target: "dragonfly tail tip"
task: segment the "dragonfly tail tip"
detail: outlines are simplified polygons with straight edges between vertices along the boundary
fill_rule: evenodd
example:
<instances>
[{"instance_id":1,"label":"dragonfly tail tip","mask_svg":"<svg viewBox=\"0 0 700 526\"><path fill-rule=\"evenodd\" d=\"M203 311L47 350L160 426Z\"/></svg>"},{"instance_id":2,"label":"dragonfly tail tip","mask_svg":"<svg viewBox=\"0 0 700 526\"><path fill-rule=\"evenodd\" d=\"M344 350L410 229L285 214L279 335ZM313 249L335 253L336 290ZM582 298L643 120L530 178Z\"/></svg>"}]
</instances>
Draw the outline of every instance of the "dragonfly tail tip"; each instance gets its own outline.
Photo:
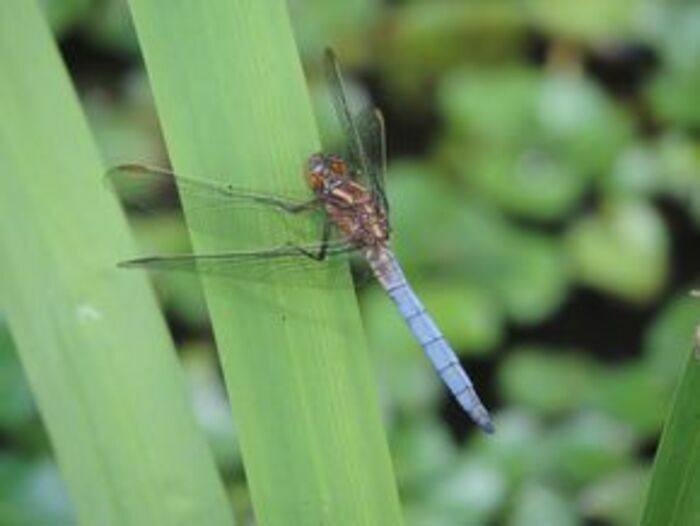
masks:
<instances>
[{"instance_id":1,"label":"dragonfly tail tip","mask_svg":"<svg viewBox=\"0 0 700 526\"><path fill-rule=\"evenodd\" d=\"M480 426L487 434L494 434L495 432L495 427L492 421L488 419L488 421L481 423Z\"/></svg>"}]
</instances>

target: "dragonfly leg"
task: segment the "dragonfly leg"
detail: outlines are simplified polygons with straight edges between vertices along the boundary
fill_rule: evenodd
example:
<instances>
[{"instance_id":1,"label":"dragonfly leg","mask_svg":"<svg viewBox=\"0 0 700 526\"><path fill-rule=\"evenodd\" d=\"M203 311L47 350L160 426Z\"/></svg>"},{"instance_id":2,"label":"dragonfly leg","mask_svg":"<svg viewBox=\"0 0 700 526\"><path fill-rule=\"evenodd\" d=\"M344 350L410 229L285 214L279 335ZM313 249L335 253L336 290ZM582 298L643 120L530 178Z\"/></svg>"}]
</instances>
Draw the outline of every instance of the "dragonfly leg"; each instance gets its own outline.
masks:
<instances>
[{"instance_id":1,"label":"dragonfly leg","mask_svg":"<svg viewBox=\"0 0 700 526\"><path fill-rule=\"evenodd\" d=\"M259 196L255 199L263 203L275 206L289 213L295 214L314 210L322 204L320 200L316 197L304 202L293 202L266 196L262 197Z\"/></svg>"},{"instance_id":2,"label":"dragonfly leg","mask_svg":"<svg viewBox=\"0 0 700 526\"><path fill-rule=\"evenodd\" d=\"M332 223L329 221L325 221L323 227L321 242L317 251L309 250L299 246L290 245L304 255L319 262L325 260L328 249Z\"/></svg>"}]
</instances>

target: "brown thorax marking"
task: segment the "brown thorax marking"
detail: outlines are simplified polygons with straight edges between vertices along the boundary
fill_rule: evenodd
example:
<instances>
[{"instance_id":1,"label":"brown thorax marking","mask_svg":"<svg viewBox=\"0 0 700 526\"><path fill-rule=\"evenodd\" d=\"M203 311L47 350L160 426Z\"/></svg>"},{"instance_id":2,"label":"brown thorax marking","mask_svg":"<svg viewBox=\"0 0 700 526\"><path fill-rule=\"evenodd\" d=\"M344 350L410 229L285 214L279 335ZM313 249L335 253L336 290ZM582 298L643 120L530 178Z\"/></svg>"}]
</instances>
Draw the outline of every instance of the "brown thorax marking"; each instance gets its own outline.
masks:
<instances>
[{"instance_id":1,"label":"brown thorax marking","mask_svg":"<svg viewBox=\"0 0 700 526\"><path fill-rule=\"evenodd\" d=\"M368 190L354 181L348 179L330 191L325 200L325 208L331 220L352 242L361 247L367 247L381 245L385 245L388 240L388 235L386 223L386 219Z\"/></svg>"},{"instance_id":2,"label":"brown thorax marking","mask_svg":"<svg viewBox=\"0 0 700 526\"><path fill-rule=\"evenodd\" d=\"M386 246L388 239L388 224L384 213L375 201L368 189L350 178L350 169L343 159L339 156L331 154L315 154L310 157L307 177L312 188L318 197L322 201L331 220L352 243L362 248Z\"/></svg>"}]
</instances>

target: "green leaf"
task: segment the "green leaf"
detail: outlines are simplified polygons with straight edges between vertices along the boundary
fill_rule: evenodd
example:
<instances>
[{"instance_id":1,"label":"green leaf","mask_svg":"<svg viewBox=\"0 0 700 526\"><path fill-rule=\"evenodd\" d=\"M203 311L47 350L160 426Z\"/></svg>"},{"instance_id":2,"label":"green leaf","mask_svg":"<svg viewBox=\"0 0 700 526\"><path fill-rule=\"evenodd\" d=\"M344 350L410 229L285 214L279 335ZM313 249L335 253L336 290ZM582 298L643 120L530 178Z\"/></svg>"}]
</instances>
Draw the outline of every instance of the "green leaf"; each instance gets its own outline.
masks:
<instances>
[{"instance_id":1,"label":"green leaf","mask_svg":"<svg viewBox=\"0 0 700 526\"><path fill-rule=\"evenodd\" d=\"M651 12L656 15L653 35L664 62L674 71L698 71L698 58L700 58L700 39L697 32L700 28L700 7L694 2L680 2L663 3Z\"/></svg>"},{"instance_id":2,"label":"green leaf","mask_svg":"<svg viewBox=\"0 0 700 526\"><path fill-rule=\"evenodd\" d=\"M84 25L83 31L93 43L117 53L132 55L138 53L138 45L134 29L126 3L121 0L101 0L95 7Z\"/></svg>"},{"instance_id":3,"label":"green leaf","mask_svg":"<svg viewBox=\"0 0 700 526\"><path fill-rule=\"evenodd\" d=\"M499 412L495 417L496 433L487 438L478 436L473 439L467 451L480 458L485 458L497 465L512 484L518 484L537 477L543 472L544 460L549 456L548 445L545 440L545 432L541 423L531 412L509 405L509 409Z\"/></svg>"},{"instance_id":4,"label":"green leaf","mask_svg":"<svg viewBox=\"0 0 700 526\"><path fill-rule=\"evenodd\" d=\"M398 497L380 415L377 390L347 270L330 275L341 287L325 289L247 282L207 276L202 281L227 388L231 400L256 519L260 524L397 524L401 522ZM130 4L171 159L176 172L228 182L240 187L306 198L311 194L301 174L309 155L320 149L310 101L284 1L211 0L205 3L164 0L131 0ZM192 243L197 252L215 252L231 241L252 246L276 246L289 240L288 223L255 217L234 222L211 220L211 234L192 231ZM311 220L302 224L309 236L320 234ZM183 204L186 217L191 220L194 209L185 197Z\"/></svg>"},{"instance_id":5,"label":"green leaf","mask_svg":"<svg viewBox=\"0 0 700 526\"><path fill-rule=\"evenodd\" d=\"M596 85L580 76L560 73L544 75L533 70L503 68L495 70L458 72L447 77L441 86L439 101L453 137L447 142L446 153L464 179L487 199L506 211L540 220L553 220L572 210L594 177L608 169L618 151L629 141L632 130L629 120Z\"/></svg>"},{"instance_id":6,"label":"green leaf","mask_svg":"<svg viewBox=\"0 0 700 526\"><path fill-rule=\"evenodd\" d=\"M644 202L608 202L597 214L587 216L573 224L568 234L568 245L578 279L588 285L631 302L644 303L656 296L665 282L668 269L668 233L658 213Z\"/></svg>"},{"instance_id":7,"label":"green leaf","mask_svg":"<svg viewBox=\"0 0 700 526\"><path fill-rule=\"evenodd\" d=\"M538 125L545 146L568 161L583 173L586 178L594 177L607 170L618 152L629 142L633 132L633 124L630 119L597 84L583 76L572 73L550 73L545 77L536 102Z\"/></svg>"},{"instance_id":8,"label":"green leaf","mask_svg":"<svg viewBox=\"0 0 700 526\"><path fill-rule=\"evenodd\" d=\"M529 484L522 487L515 499L514 507L506 524L510 526L551 525L563 526L579 524L574 504L559 490L540 484Z\"/></svg>"},{"instance_id":9,"label":"green leaf","mask_svg":"<svg viewBox=\"0 0 700 526\"><path fill-rule=\"evenodd\" d=\"M700 490L700 425L698 425L698 406L697 402L700 398L700 361L699 357L700 339L696 328L695 352L689 354L684 373L678 385L654 463L651 482L641 522L642 526L654 526L660 524L679 525L694 524L700 516L700 499L696 498Z\"/></svg>"},{"instance_id":10,"label":"green leaf","mask_svg":"<svg viewBox=\"0 0 700 526\"><path fill-rule=\"evenodd\" d=\"M612 169L601 182L604 191L610 195L621 198L630 197L645 198L660 190L660 174L658 157L652 145L640 143L632 145L621 151L614 164Z\"/></svg>"},{"instance_id":11,"label":"green leaf","mask_svg":"<svg viewBox=\"0 0 700 526\"><path fill-rule=\"evenodd\" d=\"M656 114L665 121L677 126L691 127L696 126L700 123L700 111L695 103L695 98L700 88L700 70L692 72L669 72L665 75L659 76L649 89L649 97Z\"/></svg>"},{"instance_id":12,"label":"green leaf","mask_svg":"<svg viewBox=\"0 0 700 526\"><path fill-rule=\"evenodd\" d=\"M637 442L634 435L627 426L607 416L591 412L577 412L553 429L545 439L544 448L547 452L543 459L543 472L547 478L556 480L565 487L580 488L633 463Z\"/></svg>"},{"instance_id":13,"label":"green leaf","mask_svg":"<svg viewBox=\"0 0 700 526\"><path fill-rule=\"evenodd\" d=\"M393 102L409 106L417 112L424 111L429 98L425 96L437 78L452 66L466 62L491 66L504 63L509 64L522 53L520 47L527 38L527 25L518 6L507 0L493 0L488 2L430 2L420 1L406 2L391 10L388 19L392 31L382 31L382 46L378 49L385 73L384 81L390 88Z\"/></svg>"},{"instance_id":14,"label":"green leaf","mask_svg":"<svg viewBox=\"0 0 700 526\"><path fill-rule=\"evenodd\" d=\"M649 141L635 143L621 152L614 164L613 170L605 178L601 179L601 188L610 199L644 199L659 195L672 198L695 219L696 225L700 223L700 154L693 138L688 134L673 129Z\"/></svg>"},{"instance_id":15,"label":"green leaf","mask_svg":"<svg viewBox=\"0 0 700 526\"><path fill-rule=\"evenodd\" d=\"M39 0L39 4L43 10L45 15L53 30L56 34L60 35L68 31L86 17L93 5L94 0Z\"/></svg>"},{"instance_id":16,"label":"green leaf","mask_svg":"<svg viewBox=\"0 0 700 526\"><path fill-rule=\"evenodd\" d=\"M416 498L442 479L457 459L457 449L445 426L434 418L412 418L407 420L406 424L395 429L392 441L392 450L398 479L405 495L412 495Z\"/></svg>"},{"instance_id":17,"label":"green leaf","mask_svg":"<svg viewBox=\"0 0 700 526\"><path fill-rule=\"evenodd\" d=\"M683 207L688 209L695 221L695 225L700 225L700 176L700 154L694 140L691 136L675 132L671 132L660 137L658 144L659 167L661 178L661 188L669 195L676 199Z\"/></svg>"},{"instance_id":18,"label":"green leaf","mask_svg":"<svg viewBox=\"0 0 700 526\"><path fill-rule=\"evenodd\" d=\"M666 413L670 395L664 383L648 365L642 362L599 371L594 380L594 386L591 390L590 403L596 408L608 415L624 423L642 437L651 437L660 430Z\"/></svg>"},{"instance_id":19,"label":"green leaf","mask_svg":"<svg viewBox=\"0 0 700 526\"><path fill-rule=\"evenodd\" d=\"M660 72L648 86L647 94L656 115L674 125L692 127L700 124L700 111L695 103L697 93L700 86L700 68L698 64L700 57L700 40L697 35L700 30L700 8L694 3L690 2L686 5L680 4L663 5L658 8L654 18L655 38L658 42L659 53L662 58L662 66Z\"/></svg>"},{"instance_id":20,"label":"green leaf","mask_svg":"<svg viewBox=\"0 0 700 526\"><path fill-rule=\"evenodd\" d=\"M232 517L211 453L196 425L171 340L145 277L116 268L117 260L134 249L123 214L103 183L104 169L49 30L35 1L11 0L0 3L0 67L6 80L0 84L0 211L0 286L5 314L75 510L78 523L94 525L231 525Z\"/></svg>"},{"instance_id":21,"label":"green leaf","mask_svg":"<svg viewBox=\"0 0 700 526\"><path fill-rule=\"evenodd\" d=\"M687 349L692 346L694 329L700 318L700 302L697 298L691 297L685 292L674 297L669 303L665 305L648 328L644 338L644 352L647 365L652 372L656 376L667 385L669 389L677 383L687 355Z\"/></svg>"},{"instance_id":22,"label":"green leaf","mask_svg":"<svg viewBox=\"0 0 700 526\"><path fill-rule=\"evenodd\" d=\"M634 526L639 524L641 508L648 486L650 471L648 466L633 466L611 474L596 481L582 492L580 498L580 508L583 515L590 519L623 526Z\"/></svg>"},{"instance_id":23,"label":"green leaf","mask_svg":"<svg viewBox=\"0 0 700 526\"><path fill-rule=\"evenodd\" d=\"M327 45L332 42L338 46L340 51L351 65L361 59L371 58L373 50L370 36L379 19L381 4L380 0L350 0L342 2L326 2L322 0L290 0L290 10L300 52L304 58L317 63Z\"/></svg>"},{"instance_id":24,"label":"green leaf","mask_svg":"<svg viewBox=\"0 0 700 526\"><path fill-rule=\"evenodd\" d=\"M28 422L35 414L35 408L24 372L18 359L15 346L8 329L1 317L0 319L0 428L6 431L11 431Z\"/></svg>"},{"instance_id":25,"label":"green leaf","mask_svg":"<svg viewBox=\"0 0 700 526\"><path fill-rule=\"evenodd\" d=\"M520 68L512 69L501 68L493 70L468 70L452 73L443 80L438 93L438 100L442 112L452 132L462 138L473 138L486 144L503 145L520 141L533 131L531 127L536 120L536 102L541 84L541 76L535 70Z\"/></svg>"},{"instance_id":26,"label":"green leaf","mask_svg":"<svg viewBox=\"0 0 700 526\"><path fill-rule=\"evenodd\" d=\"M507 267L507 272L497 273L498 265L489 274L491 287L495 289L508 314L516 322L524 325L537 323L547 318L564 302L570 283L570 269L559 241L527 230L513 228L505 232L503 239L505 243L502 261L496 263Z\"/></svg>"},{"instance_id":27,"label":"green leaf","mask_svg":"<svg viewBox=\"0 0 700 526\"><path fill-rule=\"evenodd\" d=\"M499 380L500 390L507 401L511 404L527 407L540 414L546 415L559 414L571 411L581 405L590 390L590 384L597 373L597 368L581 354L564 353L558 350L533 347L522 347L511 350L499 370Z\"/></svg>"},{"instance_id":28,"label":"green leaf","mask_svg":"<svg viewBox=\"0 0 700 526\"><path fill-rule=\"evenodd\" d=\"M70 526L76 524L76 518L72 509L66 489L55 466L46 459L32 462L23 462L0 456L0 500L2 504L0 508L0 523L10 525L35 526Z\"/></svg>"},{"instance_id":29,"label":"green leaf","mask_svg":"<svg viewBox=\"0 0 700 526\"><path fill-rule=\"evenodd\" d=\"M444 265L444 261L450 261L462 255L460 251L467 241L459 231L455 232L454 219L463 203L459 202L443 182L441 172L431 165L414 161L401 161L391 165L387 176L388 192L391 205L392 243L403 267L409 274L414 275L423 267L437 264Z\"/></svg>"},{"instance_id":30,"label":"green leaf","mask_svg":"<svg viewBox=\"0 0 700 526\"><path fill-rule=\"evenodd\" d=\"M469 457L454 464L451 470L446 473L444 477L432 486L425 495L424 505L429 509L439 511L442 516L452 517L452 524L481 524L488 523L495 515L504 502L507 494L507 481L504 475L496 465L487 460Z\"/></svg>"},{"instance_id":31,"label":"green leaf","mask_svg":"<svg viewBox=\"0 0 700 526\"><path fill-rule=\"evenodd\" d=\"M540 29L553 34L561 39L584 40L598 42L616 38L620 39L631 33L637 16L639 3L634 0L619 0L612 2L605 0L588 0L584 2L553 0L528 0L525 4L529 17Z\"/></svg>"},{"instance_id":32,"label":"green leaf","mask_svg":"<svg viewBox=\"0 0 700 526\"><path fill-rule=\"evenodd\" d=\"M535 145L529 145L522 148L505 147L483 148L474 157L472 161L465 160L462 170L467 180L476 184L479 192L505 210L511 213L540 220L554 220L572 210L586 188L587 181L581 168L555 151L548 151Z\"/></svg>"}]
</instances>

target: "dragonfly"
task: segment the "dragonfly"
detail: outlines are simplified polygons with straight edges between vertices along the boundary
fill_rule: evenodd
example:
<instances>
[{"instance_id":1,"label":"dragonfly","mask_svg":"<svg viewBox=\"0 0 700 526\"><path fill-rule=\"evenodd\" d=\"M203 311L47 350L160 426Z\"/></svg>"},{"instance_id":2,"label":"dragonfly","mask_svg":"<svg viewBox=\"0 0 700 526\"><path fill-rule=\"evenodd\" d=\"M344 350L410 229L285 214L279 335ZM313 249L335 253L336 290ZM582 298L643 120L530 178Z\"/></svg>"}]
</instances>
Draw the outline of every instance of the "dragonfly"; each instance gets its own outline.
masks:
<instances>
[{"instance_id":1,"label":"dragonfly","mask_svg":"<svg viewBox=\"0 0 700 526\"><path fill-rule=\"evenodd\" d=\"M165 182L177 187L178 194L187 196L188 202L205 203L211 210L224 211L242 207L266 210L287 215L298 215L317 210L323 218L321 242L303 244L293 243L262 250L236 250L207 254L161 255L137 258L122 262L119 266L152 270L193 271L203 273L225 273L237 277L251 276L251 269L263 267L268 268L268 277L277 267L279 276L292 269L306 274L324 268L327 264L340 256L358 252L367 261L373 274L393 302L445 385L462 408L480 428L489 433L494 431L492 420L456 354L407 280L390 244L391 232L388 201L385 189L386 154L385 124L380 110L367 105L357 112L352 111L339 64L334 52L329 47L324 55L324 68L336 115L343 132L345 147L342 155L322 152L310 155L304 175L314 197L307 200L294 200L284 197L245 191L217 181L184 177L164 169L135 164L117 166L108 172L108 177L115 186Z\"/></svg>"}]
</instances>

